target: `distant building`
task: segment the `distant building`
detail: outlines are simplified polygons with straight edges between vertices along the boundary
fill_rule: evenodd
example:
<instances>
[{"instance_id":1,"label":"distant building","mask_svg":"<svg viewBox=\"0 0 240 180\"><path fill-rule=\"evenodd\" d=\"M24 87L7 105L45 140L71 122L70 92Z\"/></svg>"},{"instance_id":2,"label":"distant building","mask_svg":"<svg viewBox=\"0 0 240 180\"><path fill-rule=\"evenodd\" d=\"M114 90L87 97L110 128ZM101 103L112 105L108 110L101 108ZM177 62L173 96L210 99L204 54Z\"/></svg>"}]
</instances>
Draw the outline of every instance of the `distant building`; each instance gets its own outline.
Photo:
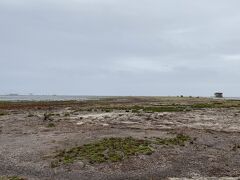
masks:
<instances>
[{"instance_id":1,"label":"distant building","mask_svg":"<svg viewBox=\"0 0 240 180\"><path fill-rule=\"evenodd\" d=\"M217 92L213 95L215 95L215 98L223 98L223 93L219 92Z\"/></svg>"}]
</instances>

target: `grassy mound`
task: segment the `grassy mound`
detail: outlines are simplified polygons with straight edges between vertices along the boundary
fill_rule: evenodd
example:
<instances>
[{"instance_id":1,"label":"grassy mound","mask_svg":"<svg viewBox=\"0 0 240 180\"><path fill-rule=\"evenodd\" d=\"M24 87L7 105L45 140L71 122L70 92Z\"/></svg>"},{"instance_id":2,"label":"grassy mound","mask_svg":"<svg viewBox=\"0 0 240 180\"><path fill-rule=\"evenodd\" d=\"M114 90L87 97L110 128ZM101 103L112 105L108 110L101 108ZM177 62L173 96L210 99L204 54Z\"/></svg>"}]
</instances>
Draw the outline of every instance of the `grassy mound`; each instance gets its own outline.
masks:
<instances>
[{"instance_id":1,"label":"grassy mound","mask_svg":"<svg viewBox=\"0 0 240 180\"><path fill-rule=\"evenodd\" d=\"M75 147L67 151L64 150L59 153L54 157L57 158L57 161L52 162L52 167L58 166L58 165L62 164L66 164L74 162L76 160L87 160L91 163L114 162L120 161L131 156L135 155L144 154L148 155L153 153L153 151L150 147L151 142L147 140L143 140L135 139L131 137L126 137L128 138L106 138L95 143L87 144L84 145L79 147Z\"/></svg>"},{"instance_id":2,"label":"grassy mound","mask_svg":"<svg viewBox=\"0 0 240 180\"><path fill-rule=\"evenodd\" d=\"M165 145L184 146L186 142L190 141L191 139L188 135L179 134L175 137L171 138L163 138L165 139L158 138L154 138L151 140L145 140L135 139L131 137L123 138L105 138L97 142L93 143L86 144L82 146L75 147L68 150L64 150L57 153L55 157L55 161L52 162L51 165L52 168L59 166L63 164L68 164L78 160L83 160L87 161L92 164L94 163L113 162L117 162L130 157L130 156L141 155L150 155L155 151L151 147L151 145Z\"/></svg>"},{"instance_id":3,"label":"grassy mound","mask_svg":"<svg viewBox=\"0 0 240 180\"><path fill-rule=\"evenodd\" d=\"M186 142L191 140L191 138L189 136L181 134L179 134L174 138L167 138L163 139L159 138L156 138L156 144L165 145L177 145L184 146Z\"/></svg>"}]
</instances>

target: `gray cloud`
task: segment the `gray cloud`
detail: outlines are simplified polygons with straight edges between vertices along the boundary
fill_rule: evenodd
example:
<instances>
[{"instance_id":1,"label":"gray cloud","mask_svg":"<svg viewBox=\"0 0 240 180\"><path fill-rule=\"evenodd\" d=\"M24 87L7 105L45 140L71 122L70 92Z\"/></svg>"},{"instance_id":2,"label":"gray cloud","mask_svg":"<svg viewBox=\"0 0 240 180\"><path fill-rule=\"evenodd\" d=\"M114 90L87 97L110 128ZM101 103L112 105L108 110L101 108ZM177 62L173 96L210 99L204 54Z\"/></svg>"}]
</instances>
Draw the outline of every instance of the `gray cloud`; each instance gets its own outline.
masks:
<instances>
[{"instance_id":1,"label":"gray cloud","mask_svg":"<svg viewBox=\"0 0 240 180\"><path fill-rule=\"evenodd\" d=\"M0 32L0 94L14 92L23 93L50 94L85 94L108 95L198 95L209 96L215 91L223 91L229 96L239 96L240 61L240 54L239 50L240 44L240 14L239 10L240 4L239 0L203 0L199 1L185 0L133 0L129 1L125 0L120 1L114 0L71 0L67 1L61 0L0 0L0 21L1 25Z\"/></svg>"}]
</instances>

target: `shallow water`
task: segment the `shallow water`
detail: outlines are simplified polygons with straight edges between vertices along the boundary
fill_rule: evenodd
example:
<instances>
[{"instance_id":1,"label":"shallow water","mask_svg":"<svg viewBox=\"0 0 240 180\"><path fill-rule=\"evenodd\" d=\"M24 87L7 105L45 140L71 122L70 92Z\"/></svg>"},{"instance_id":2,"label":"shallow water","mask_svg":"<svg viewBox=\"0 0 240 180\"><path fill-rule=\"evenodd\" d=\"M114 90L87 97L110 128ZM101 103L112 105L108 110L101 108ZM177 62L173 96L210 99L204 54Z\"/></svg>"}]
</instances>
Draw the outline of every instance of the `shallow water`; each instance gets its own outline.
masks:
<instances>
[{"instance_id":1,"label":"shallow water","mask_svg":"<svg viewBox=\"0 0 240 180\"><path fill-rule=\"evenodd\" d=\"M102 98L109 97L107 96L79 96L61 95L0 95L0 101L62 101L75 100L79 101L90 100L98 100ZM235 100L240 100L240 97L224 97L224 99ZM209 98L213 98L215 97L211 97Z\"/></svg>"},{"instance_id":2,"label":"shallow water","mask_svg":"<svg viewBox=\"0 0 240 180\"><path fill-rule=\"evenodd\" d=\"M73 96L57 95L1 95L0 97L0 101L60 101L65 100L63 101L72 100L76 100L80 101L87 100L97 100L101 98L98 96Z\"/></svg>"}]
</instances>

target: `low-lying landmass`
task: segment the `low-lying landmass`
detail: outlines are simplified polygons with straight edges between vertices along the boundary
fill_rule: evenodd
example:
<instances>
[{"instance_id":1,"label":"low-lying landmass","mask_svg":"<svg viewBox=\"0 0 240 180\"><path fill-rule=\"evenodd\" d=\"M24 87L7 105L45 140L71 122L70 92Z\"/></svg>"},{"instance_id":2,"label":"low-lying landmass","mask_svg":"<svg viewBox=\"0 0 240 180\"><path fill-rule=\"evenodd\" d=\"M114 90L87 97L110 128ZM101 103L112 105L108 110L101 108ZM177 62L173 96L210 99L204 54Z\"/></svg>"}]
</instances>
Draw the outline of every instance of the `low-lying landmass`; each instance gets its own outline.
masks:
<instances>
[{"instance_id":1,"label":"low-lying landmass","mask_svg":"<svg viewBox=\"0 0 240 180\"><path fill-rule=\"evenodd\" d=\"M98 100L78 101L54 101L32 102L28 101L12 102L0 101L0 180L45 179L129 179L176 179L187 178L198 179L202 178L229 179L238 179L240 175L240 101L236 100L216 99L192 97L113 97Z\"/></svg>"}]
</instances>

